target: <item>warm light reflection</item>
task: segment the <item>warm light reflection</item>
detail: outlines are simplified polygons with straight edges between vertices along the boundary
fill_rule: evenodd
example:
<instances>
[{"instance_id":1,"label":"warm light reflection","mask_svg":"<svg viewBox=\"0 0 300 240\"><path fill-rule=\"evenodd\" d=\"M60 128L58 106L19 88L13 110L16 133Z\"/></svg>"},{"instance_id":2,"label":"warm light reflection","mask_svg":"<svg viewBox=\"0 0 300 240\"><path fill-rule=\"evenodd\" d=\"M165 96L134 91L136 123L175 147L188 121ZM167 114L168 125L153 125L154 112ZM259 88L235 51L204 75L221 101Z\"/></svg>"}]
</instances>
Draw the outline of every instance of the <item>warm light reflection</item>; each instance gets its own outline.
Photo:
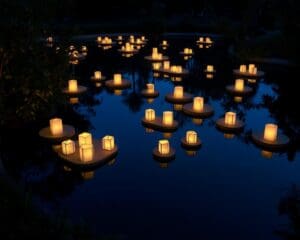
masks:
<instances>
[{"instance_id":1,"label":"warm light reflection","mask_svg":"<svg viewBox=\"0 0 300 240\"><path fill-rule=\"evenodd\" d=\"M231 133L224 133L224 138L229 139L233 139L235 135Z\"/></svg>"},{"instance_id":2,"label":"warm light reflection","mask_svg":"<svg viewBox=\"0 0 300 240\"><path fill-rule=\"evenodd\" d=\"M77 97L71 97L69 100L70 104L75 104L79 103L79 98Z\"/></svg>"},{"instance_id":3,"label":"warm light reflection","mask_svg":"<svg viewBox=\"0 0 300 240\"><path fill-rule=\"evenodd\" d=\"M271 141L271 142L275 142L277 140L277 136L278 126L275 124L269 123L265 125L264 134L264 140Z\"/></svg>"},{"instance_id":4,"label":"warm light reflection","mask_svg":"<svg viewBox=\"0 0 300 240\"><path fill-rule=\"evenodd\" d=\"M174 104L173 107L175 111L182 111L183 107L183 105L181 104Z\"/></svg>"},{"instance_id":5,"label":"warm light reflection","mask_svg":"<svg viewBox=\"0 0 300 240\"><path fill-rule=\"evenodd\" d=\"M169 164L167 162L163 163L165 162L160 162L159 164L160 168L168 168Z\"/></svg>"},{"instance_id":6,"label":"warm light reflection","mask_svg":"<svg viewBox=\"0 0 300 240\"><path fill-rule=\"evenodd\" d=\"M94 171L90 171L86 172L82 172L81 175L84 180L89 180L93 178L94 176Z\"/></svg>"},{"instance_id":7,"label":"warm light reflection","mask_svg":"<svg viewBox=\"0 0 300 240\"><path fill-rule=\"evenodd\" d=\"M153 133L154 131L154 129L149 128L145 128L146 133Z\"/></svg>"},{"instance_id":8,"label":"warm light reflection","mask_svg":"<svg viewBox=\"0 0 300 240\"><path fill-rule=\"evenodd\" d=\"M187 156L191 156L189 157L196 156L197 155L197 151L195 150L186 150L185 152Z\"/></svg>"},{"instance_id":9,"label":"warm light reflection","mask_svg":"<svg viewBox=\"0 0 300 240\"><path fill-rule=\"evenodd\" d=\"M234 102L239 103L241 103L243 101L243 97L239 96L235 96L234 98Z\"/></svg>"},{"instance_id":10,"label":"warm light reflection","mask_svg":"<svg viewBox=\"0 0 300 240\"><path fill-rule=\"evenodd\" d=\"M203 123L203 119L199 118L192 118L192 122L196 125L201 125Z\"/></svg>"},{"instance_id":11,"label":"warm light reflection","mask_svg":"<svg viewBox=\"0 0 300 240\"><path fill-rule=\"evenodd\" d=\"M163 137L167 139L170 139L172 136L172 132L163 132Z\"/></svg>"},{"instance_id":12,"label":"warm light reflection","mask_svg":"<svg viewBox=\"0 0 300 240\"><path fill-rule=\"evenodd\" d=\"M273 157L273 152L265 150L262 150L261 152L261 156L263 156L265 158L269 159Z\"/></svg>"},{"instance_id":13,"label":"warm light reflection","mask_svg":"<svg viewBox=\"0 0 300 240\"><path fill-rule=\"evenodd\" d=\"M118 89L117 89L115 90L114 91L114 95L119 96L122 94L122 90Z\"/></svg>"},{"instance_id":14,"label":"warm light reflection","mask_svg":"<svg viewBox=\"0 0 300 240\"><path fill-rule=\"evenodd\" d=\"M155 99L156 98L147 98L147 103L149 103L149 104L153 102Z\"/></svg>"}]
</instances>

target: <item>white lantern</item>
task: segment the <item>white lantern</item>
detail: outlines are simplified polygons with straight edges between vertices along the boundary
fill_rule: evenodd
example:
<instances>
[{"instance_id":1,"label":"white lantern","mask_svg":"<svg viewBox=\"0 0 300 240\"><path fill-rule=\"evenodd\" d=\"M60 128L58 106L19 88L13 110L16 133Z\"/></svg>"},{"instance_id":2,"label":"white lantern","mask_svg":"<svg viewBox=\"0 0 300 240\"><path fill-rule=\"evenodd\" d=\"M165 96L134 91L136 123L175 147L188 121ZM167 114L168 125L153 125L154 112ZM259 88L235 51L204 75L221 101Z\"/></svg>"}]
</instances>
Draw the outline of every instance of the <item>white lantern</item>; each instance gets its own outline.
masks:
<instances>
[{"instance_id":1,"label":"white lantern","mask_svg":"<svg viewBox=\"0 0 300 240\"><path fill-rule=\"evenodd\" d=\"M85 145L81 145L79 150L80 154L80 158L82 162L88 162L93 160L94 150L94 148L92 144L83 144Z\"/></svg>"},{"instance_id":2,"label":"white lantern","mask_svg":"<svg viewBox=\"0 0 300 240\"><path fill-rule=\"evenodd\" d=\"M203 110L204 104L204 98L202 97L194 97L193 102L193 110L199 112L201 112Z\"/></svg>"},{"instance_id":3,"label":"white lantern","mask_svg":"<svg viewBox=\"0 0 300 240\"><path fill-rule=\"evenodd\" d=\"M112 136L108 135L102 138L102 146L103 150L107 150L110 151L114 149L115 145L114 141L114 137Z\"/></svg>"},{"instance_id":4,"label":"white lantern","mask_svg":"<svg viewBox=\"0 0 300 240\"><path fill-rule=\"evenodd\" d=\"M79 133L78 138L79 146L84 145L91 145L92 143L92 134L91 134L87 132L84 132L80 134Z\"/></svg>"},{"instance_id":5,"label":"white lantern","mask_svg":"<svg viewBox=\"0 0 300 240\"><path fill-rule=\"evenodd\" d=\"M193 131L187 131L186 134L186 142L189 144L196 144L197 142L197 132Z\"/></svg>"},{"instance_id":6,"label":"white lantern","mask_svg":"<svg viewBox=\"0 0 300 240\"><path fill-rule=\"evenodd\" d=\"M238 91L243 91L244 89L244 80L242 79L236 79L235 84L235 90Z\"/></svg>"},{"instance_id":7,"label":"white lantern","mask_svg":"<svg viewBox=\"0 0 300 240\"><path fill-rule=\"evenodd\" d=\"M164 111L163 114L163 125L169 126L173 124L173 112L171 111Z\"/></svg>"},{"instance_id":8,"label":"white lantern","mask_svg":"<svg viewBox=\"0 0 300 240\"><path fill-rule=\"evenodd\" d=\"M167 140L159 140L158 146L158 150L160 154L164 155L169 154L170 150L170 148L169 141Z\"/></svg>"},{"instance_id":9,"label":"white lantern","mask_svg":"<svg viewBox=\"0 0 300 240\"><path fill-rule=\"evenodd\" d=\"M68 83L68 88L69 92L77 92L78 90L77 80L71 79L73 80L69 80Z\"/></svg>"},{"instance_id":10,"label":"white lantern","mask_svg":"<svg viewBox=\"0 0 300 240\"><path fill-rule=\"evenodd\" d=\"M113 80L115 85L120 85L122 82L122 75L120 74L114 74L114 79Z\"/></svg>"},{"instance_id":11,"label":"white lantern","mask_svg":"<svg viewBox=\"0 0 300 240\"><path fill-rule=\"evenodd\" d=\"M94 74L94 78L99 80L100 78L101 80L101 71L95 71Z\"/></svg>"},{"instance_id":12,"label":"white lantern","mask_svg":"<svg viewBox=\"0 0 300 240\"><path fill-rule=\"evenodd\" d=\"M155 110L151 109L146 109L145 112L145 119L148 121L154 121L155 119Z\"/></svg>"},{"instance_id":13,"label":"white lantern","mask_svg":"<svg viewBox=\"0 0 300 240\"><path fill-rule=\"evenodd\" d=\"M58 118L52 118L54 119L50 119L49 124L50 122L50 131L53 136L59 136L63 134L63 126L62 119Z\"/></svg>"},{"instance_id":14,"label":"white lantern","mask_svg":"<svg viewBox=\"0 0 300 240\"><path fill-rule=\"evenodd\" d=\"M65 155L69 155L75 153L75 142L73 140L67 139L69 140L62 141L61 145L62 149L62 153Z\"/></svg>"},{"instance_id":15,"label":"white lantern","mask_svg":"<svg viewBox=\"0 0 300 240\"><path fill-rule=\"evenodd\" d=\"M232 112L226 112L225 117L225 124L227 125L231 125L231 126L236 124L236 113Z\"/></svg>"},{"instance_id":16,"label":"white lantern","mask_svg":"<svg viewBox=\"0 0 300 240\"><path fill-rule=\"evenodd\" d=\"M176 86L175 85L173 94L174 98L183 98L183 87L181 86Z\"/></svg>"},{"instance_id":17,"label":"white lantern","mask_svg":"<svg viewBox=\"0 0 300 240\"><path fill-rule=\"evenodd\" d=\"M264 139L268 141L275 142L277 140L277 136L278 126L275 124L273 124L269 123L265 125L264 134Z\"/></svg>"}]
</instances>

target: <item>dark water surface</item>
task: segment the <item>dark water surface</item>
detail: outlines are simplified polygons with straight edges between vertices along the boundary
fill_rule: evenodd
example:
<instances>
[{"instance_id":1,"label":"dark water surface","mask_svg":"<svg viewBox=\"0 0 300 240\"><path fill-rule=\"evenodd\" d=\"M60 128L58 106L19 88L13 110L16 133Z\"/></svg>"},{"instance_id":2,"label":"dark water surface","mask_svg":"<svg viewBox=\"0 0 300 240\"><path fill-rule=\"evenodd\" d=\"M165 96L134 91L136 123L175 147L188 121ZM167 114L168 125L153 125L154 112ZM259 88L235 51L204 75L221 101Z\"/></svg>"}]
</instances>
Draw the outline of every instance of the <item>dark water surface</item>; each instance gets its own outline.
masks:
<instances>
[{"instance_id":1,"label":"dark water surface","mask_svg":"<svg viewBox=\"0 0 300 240\"><path fill-rule=\"evenodd\" d=\"M240 64L232 62L227 56L226 51L221 45L209 50L197 50L193 39L170 39L171 47L166 52L172 63L183 64L192 71L191 76L181 82L187 91L195 95L204 96L206 102L213 106L216 114L200 123L176 110L175 117L180 123L180 128L169 137L171 146L176 150L176 159L168 164L162 164L152 158L152 150L157 144L158 140L166 137L160 132L149 132L140 124L146 108L153 108L159 116L165 110L173 110L174 106L163 99L166 94L173 91L174 82L166 78L154 78L151 69L151 64L142 58L151 52L152 42L137 55L132 58L122 58L115 48L105 51L97 48L93 42L89 44L89 53L87 59L73 69L74 76L84 85L89 86L91 90L74 107L78 112L83 114L90 123L92 135L98 139L107 134L114 135L120 150L115 161L87 173L81 173L62 168L55 157L42 167L43 174L35 178L31 175L32 169L41 168L37 163L22 168L21 181L25 181L33 190L33 194L46 211L63 210L75 221L88 223L92 230L102 235L113 235L128 239L279 239L273 232L289 225L289 218L285 215L279 215L278 207L281 200L294 184L300 184L300 168L298 151L290 160L285 152L272 154L270 159L270 153L264 153L249 140L248 133L252 130L262 130L266 122L277 122L263 103L264 95L275 97L279 94L275 91L277 79L287 75L288 71L284 69L278 70L276 66L258 66L267 73L264 79L260 79L254 84L255 94L237 104L225 90L226 85L235 82L231 70ZM119 95L109 92L105 87L97 88L88 79L97 68L105 75L111 77L113 73L120 72L133 83L132 88L124 91ZM214 122L229 110L237 111L246 124L243 133L230 138L215 128ZM196 130L204 145L193 156L189 156L179 143L187 130ZM153 82L161 95L150 103L139 95L147 82ZM197 54L187 62L178 54L184 47L193 47ZM214 79L206 79L203 70L207 64L213 64L218 72Z\"/></svg>"}]
</instances>

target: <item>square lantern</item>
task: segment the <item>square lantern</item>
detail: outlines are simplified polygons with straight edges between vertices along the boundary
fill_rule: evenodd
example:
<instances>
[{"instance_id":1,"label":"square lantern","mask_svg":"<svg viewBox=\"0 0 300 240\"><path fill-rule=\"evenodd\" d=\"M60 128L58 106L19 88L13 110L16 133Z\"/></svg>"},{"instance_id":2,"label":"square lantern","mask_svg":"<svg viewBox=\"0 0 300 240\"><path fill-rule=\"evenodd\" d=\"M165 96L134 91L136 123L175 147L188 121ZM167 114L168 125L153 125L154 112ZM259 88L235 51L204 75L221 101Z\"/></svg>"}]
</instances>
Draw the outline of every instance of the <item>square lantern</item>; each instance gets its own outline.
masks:
<instances>
[{"instance_id":1,"label":"square lantern","mask_svg":"<svg viewBox=\"0 0 300 240\"><path fill-rule=\"evenodd\" d=\"M168 70L170 67L170 61L164 61L163 64L163 68L164 70Z\"/></svg>"},{"instance_id":2,"label":"square lantern","mask_svg":"<svg viewBox=\"0 0 300 240\"><path fill-rule=\"evenodd\" d=\"M83 144L85 145L81 145L79 150L80 154L80 158L82 162L88 162L93 160L94 150L94 148L92 144Z\"/></svg>"},{"instance_id":3,"label":"square lantern","mask_svg":"<svg viewBox=\"0 0 300 240\"><path fill-rule=\"evenodd\" d=\"M160 154L165 155L165 154L169 154L170 150L170 148L169 141L167 140L159 140L158 146L158 150Z\"/></svg>"},{"instance_id":4,"label":"square lantern","mask_svg":"<svg viewBox=\"0 0 300 240\"><path fill-rule=\"evenodd\" d=\"M201 112L203 110L204 104L204 98L202 97L194 97L193 102L193 110L199 112Z\"/></svg>"},{"instance_id":5,"label":"square lantern","mask_svg":"<svg viewBox=\"0 0 300 240\"><path fill-rule=\"evenodd\" d=\"M146 84L147 88L147 92L150 93L154 93L155 89L154 90L154 85L155 84L150 83Z\"/></svg>"},{"instance_id":6,"label":"square lantern","mask_svg":"<svg viewBox=\"0 0 300 240\"><path fill-rule=\"evenodd\" d=\"M236 113L232 112L226 112L225 117L225 124L230 125L235 125L236 123Z\"/></svg>"},{"instance_id":7,"label":"square lantern","mask_svg":"<svg viewBox=\"0 0 300 240\"><path fill-rule=\"evenodd\" d=\"M63 134L63 126L62 119L60 118L52 118L54 119L50 119L49 124L50 122L50 131L53 136L59 136Z\"/></svg>"},{"instance_id":8,"label":"square lantern","mask_svg":"<svg viewBox=\"0 0 300 240\"><path fill-rule=\"evenodd\" d=\"M247 72L247 66L245 65L240 65L240 72L243 73Z\"/></svg>"},{"instance_id":9,"label":"square lantern","mask_svg":"<svg viewBox=\"0 0 300 240\"><path fill-rule=\"evenodd\" d=\"M77 92L78 91L78 87L77 80L73 79L71 80L69 80L68 83L68 88L69 92Z\"/></svg>"},{"instance_id":10,"label":"square lantern","mask_svg":"<svg viewBox=\"0 0 300 240\"><path fill-rule=\"evenodd\" d=\"M94 74L94 78L97 79L101 79L102 75L101 77L101 71L95 71Z\"/></svg>"},{"instance_id":11,"label":"square lantern","mask_svg":"<svg viewBox=\"0 0 300 240\"><path fill-rule=\"evenodd\" d=\"M65 155L69 155L75 153L75 142L73 140L67 139L69 140L62 141L61 145L62 149L62 153Z\"/></svg>"},{"instance_id":12,"label":"square lantern","mask_svg":"<svg viewBox=\"0 0 300 240\"><path fill-rule=\"evenodd\" d=\"M153 109L146 109L145 112L145 119L148 121L154 121L155 119L155 110Z\"/></svg>"},{"instance_id":13,"label":"square lantern","mask_svg":"<svg viewBox=\"0 0 300 240\"><path fill-rule=\"evenodd\" d=\"M275 124L273 124L269 123L265 125L264 134L264 139L268 141L275 142L277 140L277 136L278 126Z\"/></svg>"},{"instance_id":14,"label":"square lantern","mask_svg":"<svg viewBox=\"0 0 300 240\"><path fill-rule=\"evenodd\" d=\"M115 145L114 141L114 137L109 135L107 135L103 137L102 140L102 148L103 150L107 150L110 151L114 149Z\"/></svg>"},{"instance_id":15,"label":"square lantern","mask_svg":"<svg viewBox=\"0 0 300 240\"><path fill-rule=\"evenodd\" d=\"M163 125L169 126L173 124L173 112L171 111L164 111L163 114Z\"/></svg>"},{"instance_id":16,"label":"square lantern","mask_svg":"<svg viewBox=\"0 0 300 240\"><path fill-rule=\"evenodd\" d=\"M183 87L181 86L176 86L175 85L173 94L174 98L182 98L183 96Z\"/></svg>"},{"instance_id":17,"label":"square lantern","mask_svg":"<svg viewBox=\"0 0 300 240\"><path fill-rule=\"evenodd\" d=\"M193 131L187 131L186 134L186 142L189 144L196 144L197 142L197 132Z\"/></svg>"},{"instance_id":18,"label":"square lantern","mask_svg":"<svg viewBox=\"0 0 300 240\"><path fill-rule=\"evenodd\" d=\"M91 145L92 143L92 134L91 134L87 132L84 132L80 134L79 133L78 138L79 146L84 145Z\"/></svg>"},{"instance_id":19,"label":"square lantern","mask_svg":"<svg viewBox=\"0 0 300 240\"><path fill-rule=\"evenodd\" d=\"M212 65L207 65L207 72L213 72L214 70L214 66Z\"/></svg>"},{"instance_id":20,"label":"square lantern","mask_svg":"<svg viewBox=\"0 0 300 240\"><path fill-rule=\"evenodd\" d=\"M114 79L113 80L115 85L120 85L122 82L122 75L120 74L114 74Z\"/></svg>"}]
</instances>

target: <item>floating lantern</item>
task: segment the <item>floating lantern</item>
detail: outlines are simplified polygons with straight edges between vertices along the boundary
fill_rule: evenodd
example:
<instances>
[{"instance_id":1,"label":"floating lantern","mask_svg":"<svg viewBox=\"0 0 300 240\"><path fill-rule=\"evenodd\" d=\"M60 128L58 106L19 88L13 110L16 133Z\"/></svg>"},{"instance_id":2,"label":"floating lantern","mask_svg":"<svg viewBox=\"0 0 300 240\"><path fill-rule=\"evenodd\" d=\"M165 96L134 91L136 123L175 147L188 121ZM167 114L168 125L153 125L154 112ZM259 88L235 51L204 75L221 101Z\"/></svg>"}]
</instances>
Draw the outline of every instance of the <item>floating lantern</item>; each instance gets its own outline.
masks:
<instances>
[{"instance_id":1,"label":"floating lantern","mask_svg":"<svg viewBox=\"0 0 300 240\"><path fill-rule=\"evenodd\" d=\"M207 67L206 71L209 72L214 72L214 66L212 65L207 65Z\"/></svg>"},{"instance_id":2,"label":"floating lantern","mask_svg":"<svg viewBox=\"0 0 300 240\"><path fill-rule=\"evenodd\" d=\"M150 93L154 93L155 92L154 85L155 84L149 83L145 85L147 86L147 92Z\"/></svg>"},{"instance_id":3,"label":"floating lantern","mask_svg":"<svg viewBox=\"0 0 300 240\"><path fill-rule=\"evenodd\" d=\"M156 48L152 48L152 54L158 54L158 48L154 47Z\"/></svg>"},{"instance_id":4,"label":"floating lantern","mask_svg":"<svg viewBox=\"0 0 300 240\"><path fill-rule=\"evenodd\" d=\"M102 37L100 36L97 37L97 42L101 42L102 41Z\"/></svg>"},{"instance_id":5,"label":"floating lantern","mask_svg":"<svg viewBox=\"0 0 300 240\"><path fill-rule=\"evenodd\" d=\"M77 80L71 79L73 80L69 80L68 83L68 88L69 92L73 92L73 93L78 91L78 89Z\"/></svg>"},{"instance_id":6,"label":"floating lantern","mask_svg":"<svg viewBox=\"0 0 300 240\"><path fill-rule=\"evenodd\" d=\"M183 96L183 87L181 86L176 86L175 85L173 94L174 98L182 98Z\"/></svg>"},{"instance_id":7,"label":"floating lantern","mask_svg":"<svg viewBox=\"0 0 300 240\"><path fill-rule=\"evenodd\" d=\"M114 149L115 145L114 141L114 137L112 136L108 135L102 138L102 146L103 150L107 150L110 151Z\"/></svg>"},{"instance_id":8,"label":"floating lantern","mask_svg":"<svg viewBox=\"0 0 300 240\"><path fill-rule=\"evenodd\" d=\"M196 144L198 142L197 133L198 132L192 131L187 131L186 134L186 142L189 144Z\"/></svg>"},{"instance_id":9,"label":"floating lantern","mask_svg":"<svg viewBox=\"0 0 300 240\"><path fill-rule=\"evenodd\" d=\"M87 52L88 51L87 46L82 46L81 51L83 52Z\"/></svg>"},{"instance_id":10,"label":"floating lantern","mask_svg":"<svg viewBox=\"0 0 300 240\"><path fill-rule=\"evenodd\" d=\"M173 112L171 111L164 111L163 114L163 125L165 125L169 126L173 124Z\"/></svg>"},{"instance_id":11,"label":"floating lantern","mask_svg":"<svg viewBox=\"0 0 300 240\"><path fill-rule=\"evenodd\" d=\"M170 146L169 141L164 139L165 140L159 140L158 147L158 152L163 155L169 154L170 152Z\"/></svg>"},{"instance_id":12,"label":"floating lantern","mask_svg":"<svg viewBox=\"0 0 300 240\"><path fill-rule=\"evenodd\" d=\"M166 40L163 40L162 43L163 46L167 46L168 44Z\"/></svg>"},{"instance_id":13,"label":"floating lantern","mask_svg":"<svg viewBox=\"0 0 300 240\"><path fill-rule=\"evenodd\" d=\"M199 112L201 112L203 110L204 104L204 98L202 97L194 97L193 102L193 110Z\"/></svg>"},{"instance_id":14,"label":"floating lantern","mask_svg":"<svg viewBox=\"0 0 300 240\"><path fill-rule=\"evenodd\" d=\"M146 109L145 112L145 119L148 121L154 121L155 119L155 110L151 109Z\"/></svg>"},{"instance_id":15,"label":"floating lantern","mask_svg":"<svg viewBox=\"0 0 300 240\"><path fill-rule=\"evenodd\" d=\"M94 74L94 78L98 80L101 79L102 76L101 71L95 71Z\"/></svg>"},{"instance_id":16,"label":"floating lantern","mask_svg":"<svg viewBox=\"0 0 300 240\"><path fill-rule=\"evenodd\" d=\"M147 40L145 38L145 36L141 36L141 40L143 41Z\"/></svg>"},{"instance_id":17,"label":"floating lantern","mask_svg":"<svg viewBox=\"0 0 300 240\"><path fill-rule=\"evenodd\" d=\"M188 48L184 48L184 49L183 53L186 54L190 54L190 49Z\"/></svg>"},{"instance_id":18,"label":"floating lantern","mask_svg":"<svg viewBox=\"0 0 300 240\"><path fill-rule=\"evenodd\" d=\"M271 142L275 142L277 139L277 134L278 126L275 124L274 124L269 123L265 125L264 134L264 140L271 141Z\"/></svg>"},{"instance_id":19,"label":"floating lantern","mask_svg":"<svg viewBox=\"0 0 300 240\"><path fill-rule=\"evenodd\" d=\"M238 91L243 91L244 89L244 80L242 79L236 79L235 84L235 90Z\"/></svg>"},{"instance_id":20,"label":"floating lantern","mask_svg":"<svg viewBox=\"0 0 300 240\"><path fill-rule=\"evenodd\" d=\"M114 84L116 85L120 85L122 82L122 75L120 74L114 74Z\"/></svg>"},{"instance_id":21,"label":"floating lantern","mask_svg":"<svg viewBox=\"0 0 300 240\"><path fill-rule=\"evenodd\" d=\"M226 112L225 117L225 124L228 125L235 125L236 123L236 113L232 112Z\"/></svg>"},{"instance_id":22,"label":"floating lantern","mask_svg":"<svg viewBox=\"0 0 300 240\"><path fill-rule=\"evenodd\" d=\"M84 144L82 145L81 145L79 150L80 154L80 160L84 162L88 162L93 160L94 150L94 148L92 144Z\"/></svg>"},{"instance_id":23,"label":"floating lantern","mask_svg":"<svg viewBox=\"0 0 300 240\"><path fill-rule=\"evenodd\" d=\"M69 140L62 141L61 145L62 149L62 153L66 155L69 155L75 153L75 142L73 140L67 139Z\"/></svg>"},{"instance_id":24,"label":"floating lantern","mask_svg":"<svg viewBox=\"0 0 300 240\"><path fill-rule=\"evenodd\" d=\"M92 143L92 136L91 134L87 132L84 132L80 134L79 133L78 138L79 146L84 145L91 145Z\"/></svg>"},{"instance_id":25,"label":"floating lantern","mask_svg":"<svg viewBox=\"0 0 300 240\"><path fill-rule=\"evenodd\" d=\"M168 70L170 67L170 61L164 61L163 64L163 68L164 70Z\"/></svg>"},{"instance_id":26,"label":"floating lantern","mask_svg":"<svg viewBox=\"0 0 300 240\"><path fill-rule=\"evenodd\" d=\"M49 36L51 37L49 37L45 40L49 43L53 43L54 39L53 41L53 37Z\"/></svg>"},{"instance_id":27,"label":"floating lantern","mask_svg":"<svg viewBox=\"0 0 300 240\"><path fill-rule=\"evenodd\" d=\"M50 128L51 134L55 136L59 136L63 134L63 126L62 119L58 118L52 118L54 119L50 119L49 124L50 122Z\"/></svg>"},{"instance_id":28,"label":"floating lantern","mask_svg":"<svg viewBox=\"0 0 300 240\"><path fill-rule=\"evenodd\" d=\"M118 36L117 39L118 41L122 41L123 39L123 37L122 36Z\"/></svg>"},{"instance_id":29,"label":"floating lantern","mask_svg":"<svg viewBox=\"0 0 300 240\"><path fill-rule=\"evenodd\" d=\"M255 67L255 64L250 64L249 63L248 68L249 73L252 73Z\"/></svg>"},{"instance_id":30,"label":"floating lantern","mask_svg":"<svg viewBox=\"0 0 300 240\"><path fill-rule=\"evenodd\" d=\"M246 65L240 65L240 72L243 73L247 72L247 68Z\"/></svg>"}]
</instances>

